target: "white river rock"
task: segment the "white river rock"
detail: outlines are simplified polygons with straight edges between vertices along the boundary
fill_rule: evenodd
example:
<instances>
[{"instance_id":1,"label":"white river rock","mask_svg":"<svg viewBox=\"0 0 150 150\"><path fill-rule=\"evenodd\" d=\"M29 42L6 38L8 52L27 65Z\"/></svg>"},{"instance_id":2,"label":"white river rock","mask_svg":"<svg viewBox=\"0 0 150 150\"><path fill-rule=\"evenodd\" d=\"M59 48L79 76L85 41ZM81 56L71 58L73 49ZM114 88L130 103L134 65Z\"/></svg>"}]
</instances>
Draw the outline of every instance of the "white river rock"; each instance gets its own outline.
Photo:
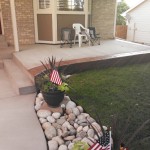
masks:
<instances>
[{"instance_id":1,"label":"white river rock","mask_svg":"<svg viewBox=\"0 0 150 150\"><path fill-rule=\"evenodd\" d=\"M48 144L49 150L58 150L58 143L56 141L52 140L48 141Z\"/></svg>"},{"instance_id":2,"label":"white river rock","mask_svg":"<svg viewBox=\"0 0 150 150\"><path fill-rule=\"evenodd\" d=\"M40 118L46 118L51 115L51 112L48 110L40 109L42 110L38 110L37 112L37 116Z\"/></svg>"}]
</instances>

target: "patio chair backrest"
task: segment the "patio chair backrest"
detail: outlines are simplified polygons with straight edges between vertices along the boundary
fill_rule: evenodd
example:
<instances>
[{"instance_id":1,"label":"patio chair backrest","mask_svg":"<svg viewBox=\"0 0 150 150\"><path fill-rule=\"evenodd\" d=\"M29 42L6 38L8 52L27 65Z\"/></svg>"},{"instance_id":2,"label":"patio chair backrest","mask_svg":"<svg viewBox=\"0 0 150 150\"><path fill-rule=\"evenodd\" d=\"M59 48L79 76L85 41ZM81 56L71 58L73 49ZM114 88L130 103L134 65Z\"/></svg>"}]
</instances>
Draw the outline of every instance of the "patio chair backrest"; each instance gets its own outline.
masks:
<instances>
[{"instance_id":1,"label":"patio chair backrest","mask_svg":"<svg viewBox=\"0 0 150 150\"><path fill-rule=\"evenodd\" d=\"M61 40L63 41L67 41L71 40L71 29L69 28L62 28L61 31Z\"/></svg>"},{"instance_id":2,"label":"patio chair backrest","mask_svg":"<svg viewBox=\"0 0 150 150\"><path fill-rule=\"evenodd\" d=\"M85 28L82 24L78 23L74 23L73 26L74 31L75 29L75 34L80 34L83 28L84 30Z\"/></svg>"},{"instance_id":3,"label":"patio chair backrest","mask_svg":"<svg viewBox=\"0 0 150 150\"><path fill-rule=\"evenodd\" d=\"M95 27L89 27L89 31L91 39L92 38L96 38L96 34Z\"/></svg>"}]
</instances>

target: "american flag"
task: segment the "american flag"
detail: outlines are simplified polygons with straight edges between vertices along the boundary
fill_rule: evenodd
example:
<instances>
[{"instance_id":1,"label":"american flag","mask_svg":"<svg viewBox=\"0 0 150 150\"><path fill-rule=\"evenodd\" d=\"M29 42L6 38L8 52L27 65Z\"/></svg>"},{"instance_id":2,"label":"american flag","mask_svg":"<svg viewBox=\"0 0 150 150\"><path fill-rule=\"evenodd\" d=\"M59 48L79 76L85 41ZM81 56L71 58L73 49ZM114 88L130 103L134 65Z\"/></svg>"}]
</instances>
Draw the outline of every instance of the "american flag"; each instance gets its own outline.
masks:
<instances>
[{"instance_id":1,"label":"american flag","mask_svg":"<svg viewBox=\"0 0 150 150\"><path fill-rule=\"evenodd\" d=\"M111 150L111 144L110 139L111 135L111 131L106 131L102 137L100 137L99 142L93 144L88 150Z\"/></svg>"},{"instance_id":2,"label":"american flag","mask_svg":"<svg viewBox=\"0 0 150 150\"><path fill-rule=\"evenodd\" d=\"M56 84L61 85L62 83L62 81L57 70L53 70L51 74L50 75L50 81Z\"/></svg>"}]
</instances>

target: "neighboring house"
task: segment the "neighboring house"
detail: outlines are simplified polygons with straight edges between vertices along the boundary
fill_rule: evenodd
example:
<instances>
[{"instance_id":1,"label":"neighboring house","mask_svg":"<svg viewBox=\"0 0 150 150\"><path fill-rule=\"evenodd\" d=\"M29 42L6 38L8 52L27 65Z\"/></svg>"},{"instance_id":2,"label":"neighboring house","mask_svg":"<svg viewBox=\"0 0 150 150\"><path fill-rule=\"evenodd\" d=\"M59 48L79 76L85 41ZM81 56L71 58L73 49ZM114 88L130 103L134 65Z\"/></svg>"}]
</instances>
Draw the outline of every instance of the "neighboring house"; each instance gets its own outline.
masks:
<instances>
[{"instance_id":1,"label":"neighboring house","mask_svg":"<svg viewBox=\"0 0 150 150\"><path fill-rule=\"evenodd\" d=\"M125 17L127 18L128 22L127 39L129 41L130 41L146 44L150 44L150 0L145 0L143 1L139 4L133 8L128 10L127 12L126 10Z\"/></svg>"},{"instance_id":2,"label":"neighboring house","mask_svg":"<svg viewBox=\"0 0 150 150\"><path fill-rule=\"evenodd\" d=\"M114 38L115 24L116 0L0 0L1 14L2 17L0 17L2 24L2 33L6 40L9 45L15 45L16 51L19 51L19 46L21 45L28 44L43 43L56 44L60 42L60 32L61 28L66 27L72 27L72 23L81 23L86 27L91 26L95 26L97 31L97 32L101 33L102 38L105 39Z\"/></svg>"}]
</instances>

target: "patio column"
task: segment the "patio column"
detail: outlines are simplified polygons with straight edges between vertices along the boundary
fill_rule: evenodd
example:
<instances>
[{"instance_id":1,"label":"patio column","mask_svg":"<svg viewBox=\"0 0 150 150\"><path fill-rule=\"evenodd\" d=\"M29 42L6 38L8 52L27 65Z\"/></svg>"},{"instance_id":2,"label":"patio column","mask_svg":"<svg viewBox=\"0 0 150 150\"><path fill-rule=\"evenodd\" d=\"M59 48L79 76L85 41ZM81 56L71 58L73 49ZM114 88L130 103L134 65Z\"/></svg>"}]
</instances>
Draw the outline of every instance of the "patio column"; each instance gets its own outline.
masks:
<instances>
[{"instance_id":1,"label":"patio column","mask_svg":"<svg viewBox=\"0 0 150 150\"><path fill-rule=\"evenodd\" d=\"M89 16L88 11L88 0L85 0L84 3L84 7L85 11L84 9L85 13L85 26L87 29L88 25L88 14Z\"/></svg>"},{"instance_id":2,"label":"patio column","mask_svg":"<svg viewBox=\"0 0 150 150\"><path fill-rule=\"evenodd\" d=\"M57 41L57 1L56 0L52 0L51 2L53 7L52 8L52 21L53 31L52 29L53 33L53 43L55 44Z\"/></svg>"},{"instance_id":3,"label":"patio column","mask_svg":"<svg viewBox=\"0 0 150 150\"><path fill-rule=\"evenodd\" d=\"M15 0L10 0L11 13L12 25L13 31L14 41L15 51L19 51L19 44L18 37L17 24L16 17L15 4Z\"/></svg>"}]
</instances>

